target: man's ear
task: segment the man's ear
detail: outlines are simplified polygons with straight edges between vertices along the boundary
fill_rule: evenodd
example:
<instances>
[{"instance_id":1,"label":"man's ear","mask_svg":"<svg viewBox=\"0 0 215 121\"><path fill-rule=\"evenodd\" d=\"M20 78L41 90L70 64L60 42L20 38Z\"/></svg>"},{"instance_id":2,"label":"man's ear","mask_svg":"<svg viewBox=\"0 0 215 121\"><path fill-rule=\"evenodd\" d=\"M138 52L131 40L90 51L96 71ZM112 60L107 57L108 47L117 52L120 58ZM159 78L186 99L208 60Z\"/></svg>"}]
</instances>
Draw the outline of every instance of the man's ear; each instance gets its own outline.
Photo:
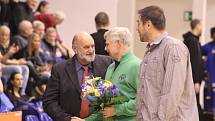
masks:
<instances>
[{"instance_id":1,"label":"man's ear","mask_svg":"<svg viewBox=\"0 0 215 121\"><path fill-rule=\"evenodd\" d=\"M72 47L72 48L75 54L77 54L77 47L73 46Z\"/></svg>"},{"instance_id":2,"label":"man's ear","mask_svg":"<svg viewBox=\"0 0 215 121\"><path fill-rule=\"evenodd\" d=\"M153 25L151 21L147 21L147 25L149 29L152 25Z\"/></svg>"},{"instance_id":3,"label":"man's ear","mask_svg":"<svg viewBox=\"0 0 215 121\"><path fill-rule=\"evenodd\" d=\"M145 23L147 27L147 30L150 30L153 26L152 22L149 20Z\"/></svg>"}]
</instances>

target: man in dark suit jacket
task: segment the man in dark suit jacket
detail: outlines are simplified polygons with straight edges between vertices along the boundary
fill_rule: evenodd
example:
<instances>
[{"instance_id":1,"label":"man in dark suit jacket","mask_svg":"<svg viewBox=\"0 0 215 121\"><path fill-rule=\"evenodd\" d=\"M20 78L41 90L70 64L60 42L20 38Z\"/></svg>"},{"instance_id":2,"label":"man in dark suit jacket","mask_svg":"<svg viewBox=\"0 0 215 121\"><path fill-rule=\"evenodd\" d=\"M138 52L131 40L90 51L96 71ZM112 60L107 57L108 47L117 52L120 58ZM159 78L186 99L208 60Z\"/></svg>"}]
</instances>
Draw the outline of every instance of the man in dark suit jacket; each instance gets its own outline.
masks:
<instances>
[{"instance_id":1,"label":"man in dark suit jacket","mask_svg":"<svg viewBox=\"0 0 215 121\"><path fill-rule=\"evenodd\" d=\"M95 53L98 54L103 55L107 55L109 54L105 51L104 47L105 49L105 43L104 34L107 30L108 32L109 23L109 19L108 15L104 12L100 12L95 16L95 20L96 28L97 32L91 34L92 38L93 37L95 44Z\"/></svg>"},{"instance_id":2,"label":"man in dark suit jacket","mask_svg":"<svg viewBox=\"0 0 215 121\"><path fill-rule=\"evenodd\" d=\"M111 59L109 57L101 55L95 55L95 51L93 38L87 33L83 32L76 34L73 39L73 48L75 52L75 56L72 58L62 63L55 65L52 70L51 77L50 81L48 81L46 92L45 91L44 97L43 104L45 112L47 112L51 117L54 121L74 121L79 120L72 117L78 117L80 116L81 104L82 100L81 95L81 84L84 77L81 75L84 73L80 67L84 65L89 67L89 75L98 76L99 76L103 78L105 77L106 70L110 63L111 63Z\"/></svg>"}]
</instances>

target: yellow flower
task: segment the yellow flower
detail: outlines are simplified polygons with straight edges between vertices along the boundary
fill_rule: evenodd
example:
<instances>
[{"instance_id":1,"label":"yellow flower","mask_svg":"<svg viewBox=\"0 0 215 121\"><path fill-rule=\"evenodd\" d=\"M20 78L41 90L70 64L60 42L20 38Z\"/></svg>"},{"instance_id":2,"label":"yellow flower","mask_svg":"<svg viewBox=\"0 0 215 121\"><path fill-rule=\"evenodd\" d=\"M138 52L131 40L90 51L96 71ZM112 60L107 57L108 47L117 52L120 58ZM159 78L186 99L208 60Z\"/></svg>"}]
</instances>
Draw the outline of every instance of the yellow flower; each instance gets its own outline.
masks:
<instances>
[{"instance_id":1,"label":"yellow flower","mask_svg":"<svg viewBox=\"0 0 215 121\"><path fill-rule=\"evenodd\" d=\"M91 84L92 83L92 79L87 79L86 82L87 84Z\"/></svg>"},{"instance_id":2,"label":"yellow flower","mask_svg":"<svg viewBox=\"0 0 215 121\"><path fill-rule=\"evenodd\" d=\"M95 89L95 96L100 97L101 93L98 89Z\"/></svg>"},{"instance_id":3,"label":"yellow flower","mask_svg":"<svg viewBox=\"0 0 215 121\"><path fill-rule=\"evenodd\" d=\"M104 86L107 87L112 86L112 83L110 81L106 80L105 81Z\"/></svg>"},{"instance_id":4,"label":"yellow flower","mask_svg":"<svg viewBox=\"0 0 215 121\"><path fill-rule=\"evenodd\" d=\"M88 92L92 94L92 93L96 92L95 91L94 87L90 87L88 90Z\"/></svg>"},{"instance_id":5,"label":"yellow flower","mask_svg":"<svg viewBox=\"0 0 215 121\"><path fill-rule=\"evenodd\" d=\"M101 79L101 77L97 77L93 78L93 81L94 83Z\"/></svg>"}]
</instances>

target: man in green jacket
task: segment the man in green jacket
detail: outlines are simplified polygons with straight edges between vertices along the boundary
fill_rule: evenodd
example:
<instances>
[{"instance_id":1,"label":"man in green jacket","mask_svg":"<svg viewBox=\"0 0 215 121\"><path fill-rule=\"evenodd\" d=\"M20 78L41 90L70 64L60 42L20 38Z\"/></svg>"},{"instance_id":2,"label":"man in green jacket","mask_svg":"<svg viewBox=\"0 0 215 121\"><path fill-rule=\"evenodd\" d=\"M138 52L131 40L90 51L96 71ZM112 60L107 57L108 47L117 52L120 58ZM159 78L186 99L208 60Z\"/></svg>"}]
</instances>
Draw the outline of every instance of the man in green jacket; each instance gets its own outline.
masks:
<instances>
[{"instance_id":1,"label":"man in green jacket","mask_svg":"<svg viewBox=\"0 0 215 121\"><path fill-rule=\"evenodd\" d=\"M140 64L141 60L134 55L130 50L130 46L131 44L132 38L131 34L127 28L120 27L116 27L106 32L104 36L106 40L106 44L105 49L109 54L115 61L115 62L110 65L107 70L106 77L105 79L110 81L118 87L119 91L119 96L124 96L128 99L125 101L123 101L119 104L113 105L109 107L105 107L103 111L102 112L104 118L112 117L117 121L135 121L136 119L136 100L135 102L137 92L138 74ZM99 114L93 114L84 120L89 121L100 121L102 118L101 112L99 116Z\"/></svg>"},{"instance_id":2,"label":"man in green jacket","mask_svg":"<svg viewBox=\"0 0 215 121\"><path fill-rule=\"evenodd\" d=\"M105 117L109 117L114 116L117 121L135 121L136 117L136 100L135 102L137 90L138 77L138 73L141 60L134 55L130 50L129 48L131 44L132 38L131 34L127 28L123 28L117 27L105 33L106 45L105 49L109 54L115 61L116 62L112 64L108 67L106 75L106 79L109 80L119 88L119 95L124 96L128 99L126 102L121 102L121 104L114 105L110 107L106 107L103 112L103 116Z\"/></svg>"}]
</instances>

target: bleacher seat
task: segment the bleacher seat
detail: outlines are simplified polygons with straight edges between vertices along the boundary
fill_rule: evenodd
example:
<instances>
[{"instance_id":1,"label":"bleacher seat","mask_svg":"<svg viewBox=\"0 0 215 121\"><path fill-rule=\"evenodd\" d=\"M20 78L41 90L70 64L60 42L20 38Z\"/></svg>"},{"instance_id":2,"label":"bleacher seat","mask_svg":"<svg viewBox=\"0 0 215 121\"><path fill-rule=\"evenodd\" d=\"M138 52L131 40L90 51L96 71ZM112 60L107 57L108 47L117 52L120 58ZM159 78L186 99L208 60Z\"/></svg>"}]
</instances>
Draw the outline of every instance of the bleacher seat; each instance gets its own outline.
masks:
<instances>
[{"instance_id":1,"label":"bleacher seat","mask_svg":"<svg viewBox=\"0 0 215 121\"><path fill-rule=\"evenodd\" d=\"M12 112L0 113L0 121L22 121L22 112L20 111L16 111L18 112Z\"/></svg>"}]
</instances>

